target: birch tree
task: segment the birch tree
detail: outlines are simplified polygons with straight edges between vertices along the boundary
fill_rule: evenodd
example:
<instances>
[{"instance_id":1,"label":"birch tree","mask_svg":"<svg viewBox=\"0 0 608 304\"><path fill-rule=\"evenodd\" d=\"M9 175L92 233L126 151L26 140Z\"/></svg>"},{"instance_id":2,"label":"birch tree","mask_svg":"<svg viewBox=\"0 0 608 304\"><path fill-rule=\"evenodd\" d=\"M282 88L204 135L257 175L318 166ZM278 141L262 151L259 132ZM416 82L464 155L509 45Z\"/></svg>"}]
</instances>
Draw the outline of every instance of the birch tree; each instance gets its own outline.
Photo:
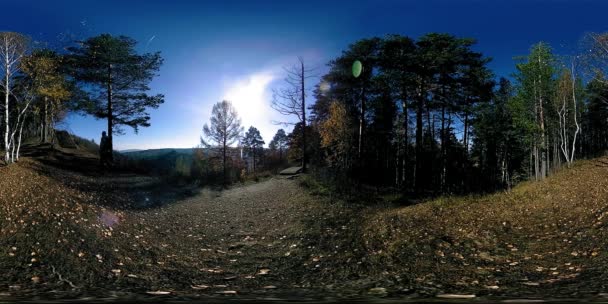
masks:
<instances>
[{"instance_id":1,"label":"birch tree","mask_svg":"<svg viewBox=\"0 0 608 304\"><path fill-rule=\"evenodd\" d=\"M557 81L555 102L559 123L559 127L560 149L569 168L572 163L575 155L577 138L580 131L580 126L578 120L579 113L577 108L578 98L581 90L580 86L580 82L577 82L574 60L572 60L570 69L565 69L562 73Z\"/></svg>"},{"instance_id":2,"label":"birch tree","mask_svg":"<svg viewBox=\"0 0 608 304\"><path fill-rule=\"evenodd\" d=\"M0 67L3 78L0 84L0 87L4 96L3 114L4 118L4 159L7 164L11 163L15 160L11 156L12 145L13 141L11 139L14 135L14 131L11 130L11 121L10 117L11 111L9 107L11 98L15 97L13 91L15 84L15 79L18 75L20 71L20 62L27 52L29 44L29 38L19 33L11 32L0 32Z\"/></svg>"}]
</instances>

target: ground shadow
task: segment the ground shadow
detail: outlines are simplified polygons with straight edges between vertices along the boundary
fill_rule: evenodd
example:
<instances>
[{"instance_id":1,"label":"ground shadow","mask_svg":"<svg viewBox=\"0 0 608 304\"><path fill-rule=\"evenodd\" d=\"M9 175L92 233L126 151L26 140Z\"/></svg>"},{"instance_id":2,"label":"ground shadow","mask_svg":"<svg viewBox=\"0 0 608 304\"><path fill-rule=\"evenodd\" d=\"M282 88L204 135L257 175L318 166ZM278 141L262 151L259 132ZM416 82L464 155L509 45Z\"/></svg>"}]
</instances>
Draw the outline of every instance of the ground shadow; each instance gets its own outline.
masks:
<instances>
[{"instance_id":1,"label":"ground shadow","mask_svg":"<svg viewBox=\"0 0 608 304\"><path fill-rule=\"evenodd\" d=\"M46 144L24 147L22 156L36 161L26 163L30 168L43 175L50 177L66 186L92 195L96 198L97 203L103 206L118 209L145 209L161 207L200 194L200 187L192 184L181 184L168 179L131 172L125 169L117 170L102 170L97 156L85 151L57 148Z\"/></svg>"},{"instance_id":2,"label":"ground shadow","mask_svg":"<svg viewBox=\"0 0 608 304\"><path fill-rule=\"evenodd\" d=\"M608 167L608 161L601 159L596 159L594 160L595 166L600 167Z\"/></svg>"}]
</instances>

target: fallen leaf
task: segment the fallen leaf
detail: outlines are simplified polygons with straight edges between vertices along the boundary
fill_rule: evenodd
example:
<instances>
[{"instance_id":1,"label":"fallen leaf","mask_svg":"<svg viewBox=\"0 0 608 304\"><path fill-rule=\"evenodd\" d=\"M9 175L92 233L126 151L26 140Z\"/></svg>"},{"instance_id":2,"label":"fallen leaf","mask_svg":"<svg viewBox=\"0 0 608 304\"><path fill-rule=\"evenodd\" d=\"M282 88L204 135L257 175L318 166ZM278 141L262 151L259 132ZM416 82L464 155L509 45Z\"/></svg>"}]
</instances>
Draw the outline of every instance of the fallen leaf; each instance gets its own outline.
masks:
<instances>
[{"instance_id":1,"label":"fallen leaf","mask_svg":"<svg viewBox=\"0 0 608 304\"><path fill-rule=\"evenodd\" d=\"M258 274L261 275L267 275L270 271L270 269L266 268L262 268L261 270L260 268Z\"/></svg>"},{"instance_id":2,"label":"fallen leaf","mask_svg":"<svg viewBox=\"0 0 608 304\"><path fill-rule=\"evenodd\" d=\"M149 291L145 293L148 293L146 294L155 295L167 295L171 293L170 291Z\"/></svg>"},{"instance_id":3,"label":"fallen leaf","mask_svg":"<svg viewBox=\"0 0 608 304\"><path fill-rule=\"evenodd\" d=\"M468 294L440 294L435 297L447 299L471 299L476 297L476 295Z\"/></svg>"}]
</instances>

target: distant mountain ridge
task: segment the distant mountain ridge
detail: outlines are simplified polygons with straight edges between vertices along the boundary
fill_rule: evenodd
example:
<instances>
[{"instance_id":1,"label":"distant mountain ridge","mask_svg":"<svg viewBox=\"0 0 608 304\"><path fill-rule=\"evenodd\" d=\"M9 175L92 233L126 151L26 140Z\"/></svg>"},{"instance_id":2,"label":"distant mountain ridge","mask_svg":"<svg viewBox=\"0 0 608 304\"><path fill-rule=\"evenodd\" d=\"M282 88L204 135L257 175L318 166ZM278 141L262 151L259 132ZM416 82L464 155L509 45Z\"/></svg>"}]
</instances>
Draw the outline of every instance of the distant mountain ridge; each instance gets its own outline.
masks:
<instances>
[{"instance_id":1,"label":"distant mountain ridge","mask_svg":"<svg viewBox=\"0 0 608 304\"><path fill-rule=\"evenodd\" d=\"M133 152L144 151L144 149L126 149L124 150L118 150L119 153L129 153Z\"/></svg>"},{"instance_id":2,"label":"distant mountain ridge","mask_svg":"<svg viewBox=\"0 0 608 304\"><path fill-rule=\"evenodd\" d=\"M119 152L129 157L138 158L152 158L164 155L173 153L183 155L192 155L195 148L163 148L159 149L144 149L146 150L136 149L123 150Z\"/></svg>"}]
</instances>

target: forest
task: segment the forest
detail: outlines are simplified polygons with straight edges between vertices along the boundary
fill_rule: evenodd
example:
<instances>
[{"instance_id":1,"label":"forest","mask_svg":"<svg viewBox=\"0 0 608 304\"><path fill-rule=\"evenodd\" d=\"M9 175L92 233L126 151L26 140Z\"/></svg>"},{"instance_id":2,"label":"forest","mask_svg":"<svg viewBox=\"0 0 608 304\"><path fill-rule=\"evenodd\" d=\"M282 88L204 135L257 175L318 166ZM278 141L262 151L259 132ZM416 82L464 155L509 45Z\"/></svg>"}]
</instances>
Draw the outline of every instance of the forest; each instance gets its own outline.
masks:
<instances>
[{"instance_id":1,"label":"forest","mask_svg":"<svg viewBox=\"0 0 608 304\"><path fill-rule=\"evenodd\" d=\"M496 75L487 67L491 59L475 51L475 40L446 34L431 33L415 39L397 35L359 40L350 45L340 56L329 63L329 72L322 76L312 95L316 101L308 106L312 117L306 123L306 153L317 174L336 184L362 183L393 188L412 195L462 194L507 189L523 180L541 180L564 167L570 167L574 160L603 154L606 147L606 71L608 34L588 33L580 43L582 51L576 54L554 54L549 44L541 42L530 46L529 54L516 57L516 72L512 75ZM289 153L292 158L301 155L301 137L298 124L290 136Z\"/></svg>"},{"instance_id":2,"label":"forest","mask_svg":"<svg viewBox=\"0 0 608 304\"><path fill-rule=\"evenodd\" d=\"M23 10L30 18L9 16L19 32L0 30L0 303L25 301L130 302L235 301L384 303L429 301L524 302L591 300L604 302L608 297L608 153L608 32L601 32L601 18L594 17L563 32L552 16L601 16L601 11L561 2L550 5L533 1L529 10L499 2L460 1L437 7L426 2L375 1L350 7L329 2L302 8L288 2L244 2L232 10L219 3L152 2L80 3L66 1L41 10ZM50 28L39 33L36 15ZM77 17L79 34L60 28L72 26ZM88 19L90 4L101 9ZM494 28L476 29L491 19Z\"/></svg>"},{"instance_id":3,"label":"forest","mask_svg":"<svg viewBox=\"0 0 608 304\"><path fill-rule=\"evenodd\" d=\"M288 163L298 163L321 180L345 189L362 184L390 189L412 196L429 196L505 190L523 180L541 180L564 167L570 167L574 160L600 155L608 146L608 106L605 73L608 66L608 33L587 33L579 43L579 53L555 54L547 43L541 42L530 46L529 54L514 57L516 72L511 75L496 75L488 66L492 59L475 50L476 40L443 33L430 33L415 39L397 34L363 39L353 43L327 64L328 72L320 76L299 57L296 65L286 69L285 81L279 90L275 90L272 108L287 117L292 116L297 122L290 133L280 129L267 147L258 130L252 125L245 133L236 110L228 100L215 105L210 126L203 127L201 144L193 150L193 157L170 158L168 167L162 159L163 174L174 173L211 182L222 176L223 183L231 183L257 171L276 171ZM4 32L0 36L3 78L2 143L5 163L18 161L22 138L37 138L41 142L52 142L55 126L69 113L80 113L108 121L108 137L124 134L124 127L137 128L149 126L149 111L164 103L164 95L147 95L148 85L163 64L160 53L136 54L136 40L123 36L100 35L58 50L36 47L31 38L18 33ZM153 168L155 161L145 163L124 157L117 160L117 165ZM242 152L253 160L246 166L238 156ZM209 152L218 148L221 155Z\"/></svg>"}]
</instances>

